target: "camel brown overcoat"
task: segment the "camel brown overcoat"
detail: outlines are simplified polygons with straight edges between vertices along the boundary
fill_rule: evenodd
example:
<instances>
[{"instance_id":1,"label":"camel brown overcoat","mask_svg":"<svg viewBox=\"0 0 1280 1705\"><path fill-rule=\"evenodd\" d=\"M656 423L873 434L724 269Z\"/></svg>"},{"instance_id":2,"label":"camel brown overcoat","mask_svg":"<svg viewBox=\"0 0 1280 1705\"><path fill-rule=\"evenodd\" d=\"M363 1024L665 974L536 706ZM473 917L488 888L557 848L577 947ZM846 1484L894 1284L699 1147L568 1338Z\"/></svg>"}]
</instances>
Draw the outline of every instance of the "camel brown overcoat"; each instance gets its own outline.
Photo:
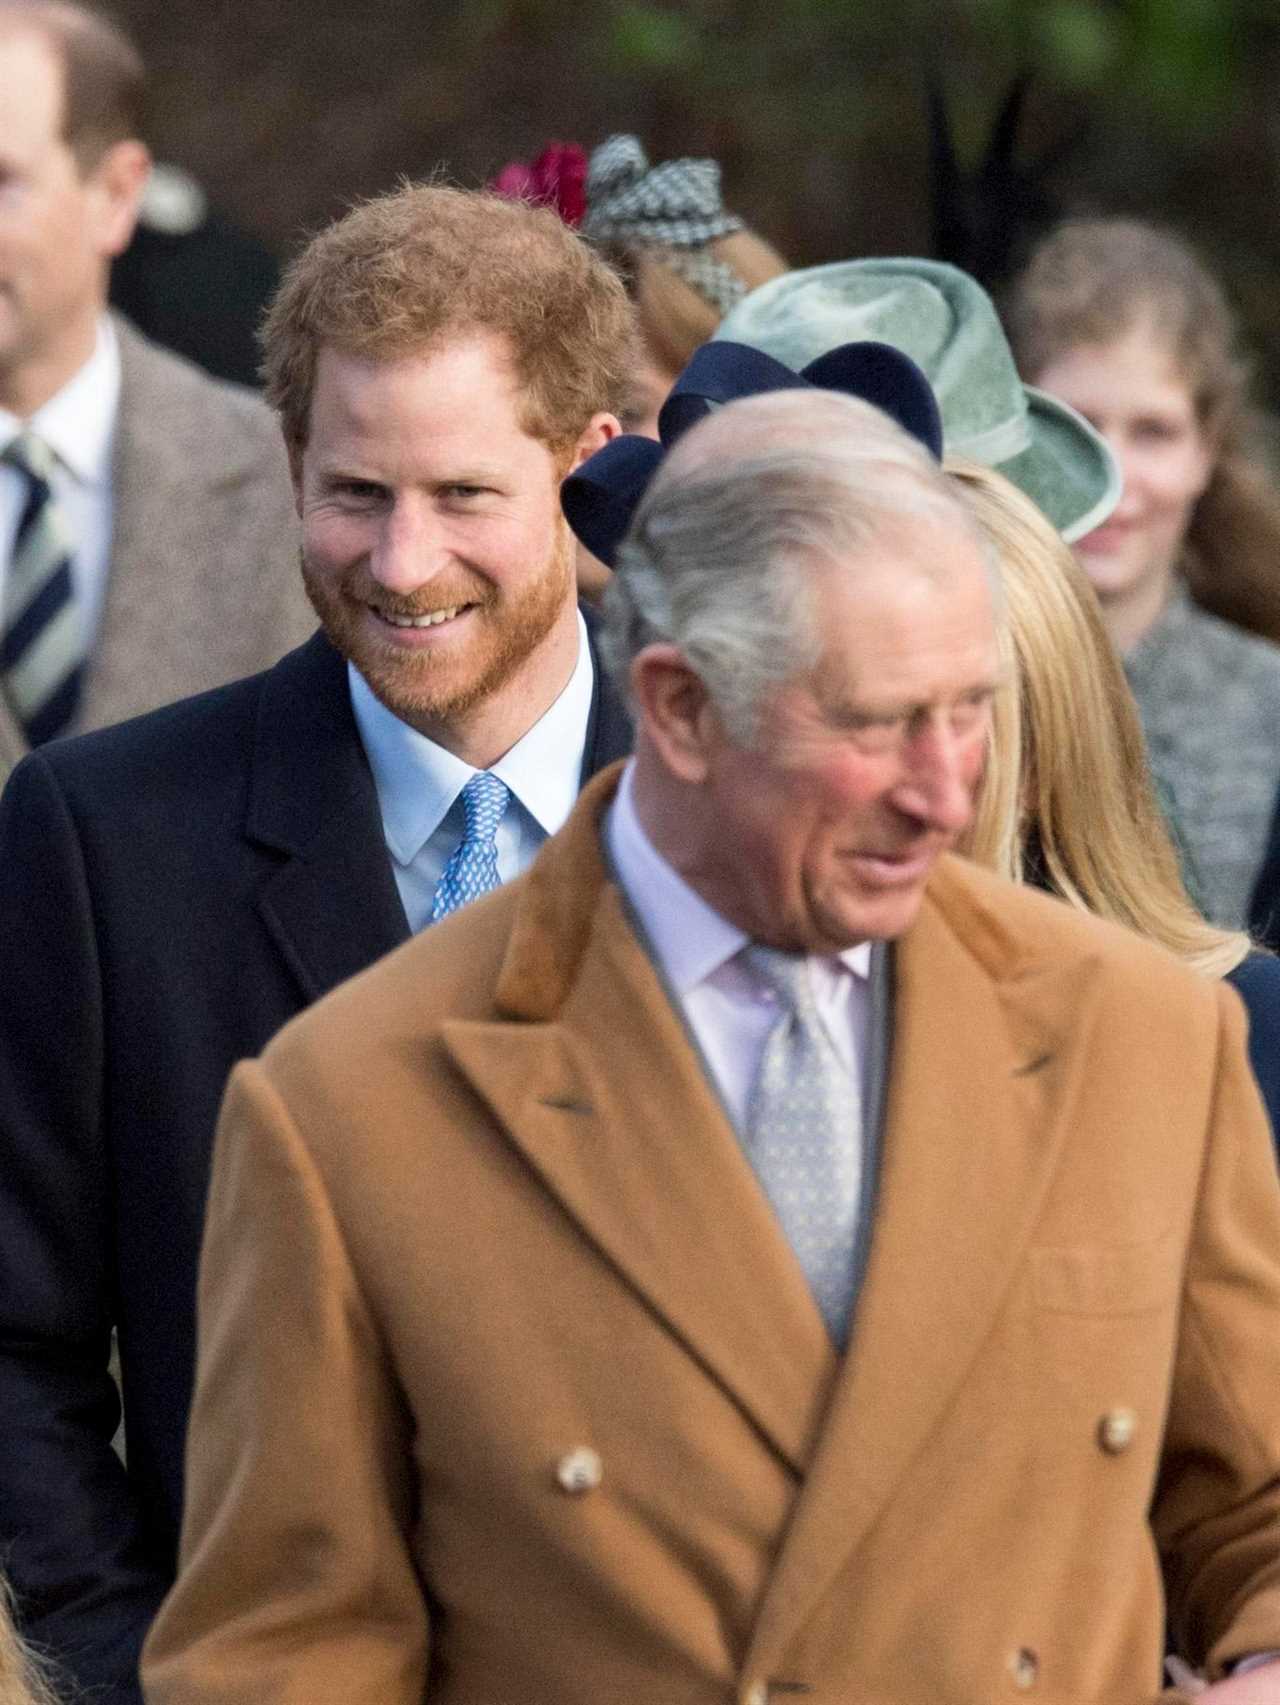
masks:
<instances>
[{"instance_id":1,"label":"camel brown overcoat","mask_svg":"<svg viewBox=\"0 0 1280 1705\"><path fill-rule=\"evenodd\" d=\"M1162 1556L1179 1646L1214 1673L1237 1655L1280 1646L1280 1200L1269 1136L1246 1068L1238 1001L1135 938L948 859L896 954L895 1032L872 1251L847 1356L837 1359L803 1279L602 864L598 828L606 775L525 877L420 937L310 1010L233 1078L220 1130L201 1285L201 1363L190 1443L183 1571L150 1639L143 1673L150 1705L419 1705L935 1705L1147 1705L1161 1692Z\"/></svg>"}]
</instances>

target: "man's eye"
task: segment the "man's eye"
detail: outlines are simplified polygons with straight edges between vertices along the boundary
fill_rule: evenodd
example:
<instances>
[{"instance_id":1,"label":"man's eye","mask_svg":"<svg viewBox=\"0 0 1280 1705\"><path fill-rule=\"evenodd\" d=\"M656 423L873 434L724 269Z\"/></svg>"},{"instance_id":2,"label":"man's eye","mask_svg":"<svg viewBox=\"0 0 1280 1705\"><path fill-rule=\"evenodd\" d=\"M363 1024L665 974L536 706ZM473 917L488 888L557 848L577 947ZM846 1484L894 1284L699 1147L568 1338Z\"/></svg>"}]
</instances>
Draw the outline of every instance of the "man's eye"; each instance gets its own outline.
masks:
<instances>
[{"instance_id":1,"label":"man's eye","mask_svg":"<svg viewBox=\"0 0 1280 1705\"><path fill-rule=\"evenodd\" d=\"M989 710L993 695L990 691L984 689L982 692L972 694L958 701L952 708L952 717L971 722L981 719Z\"/></svg>"},{"instance_id":2,"label":"man's eye","mask_svg":"<svg viewBox=\"0 0 1280 1705\"><path fill-rule=\"evenodd\" d=\"M876 749L889 745L900 738L904 729L905 719L899 715L877 716L858 712L841 719L842 731L865 749Z\"/></svg>"},{"instance_id":3,"label":"man's eye","mask_svg":"<svg viewBox=\"0 0 1280 1705\"><path fill-rule=\"evenodd\" d=\"M340 499L358 503L376 502L382 497L384 488L374 482L358 480L341 480L333 483L330 489L333 495Z\"/></svg>"},{"instance_id":4,"label":"man's eye","mask_svg":"<svg viewBox=\"0 0 1280 1705\"><path fill-rule=\"evenodd\" d=\"M950 716L952 731L959 734L970 732L980 724L984 718L986 709L985 704L964 703L953 707Z\"/></svg>"}]
</instances>

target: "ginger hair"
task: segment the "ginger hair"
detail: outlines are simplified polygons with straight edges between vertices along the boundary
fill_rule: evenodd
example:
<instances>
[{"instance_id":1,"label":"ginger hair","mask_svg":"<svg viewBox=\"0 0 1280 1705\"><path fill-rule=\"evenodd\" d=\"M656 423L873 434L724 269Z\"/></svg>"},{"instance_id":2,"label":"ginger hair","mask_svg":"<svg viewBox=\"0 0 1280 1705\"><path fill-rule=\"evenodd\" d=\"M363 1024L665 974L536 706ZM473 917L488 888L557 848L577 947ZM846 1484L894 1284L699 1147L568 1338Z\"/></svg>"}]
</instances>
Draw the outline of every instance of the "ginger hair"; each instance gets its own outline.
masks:
<instances>
[{"instance_id":1,"label":"ginger hair","mask_svg":"<svg viewBox=\"0 0 1280 1705\"><path fill-rule=\"evenodd\" d=\"M634 361L634 313L621 282L610 267L548 209L434 183L408 183L363 203L314 237L288 267L261 329L266 399L277 409L290 452L305 448L318 356L323 347L381 362L430 353L448 340L489 332L505 340L524 396L524 429L560 454L572 445L596 413L621 411Z\"/></svg>"}]
</instances>

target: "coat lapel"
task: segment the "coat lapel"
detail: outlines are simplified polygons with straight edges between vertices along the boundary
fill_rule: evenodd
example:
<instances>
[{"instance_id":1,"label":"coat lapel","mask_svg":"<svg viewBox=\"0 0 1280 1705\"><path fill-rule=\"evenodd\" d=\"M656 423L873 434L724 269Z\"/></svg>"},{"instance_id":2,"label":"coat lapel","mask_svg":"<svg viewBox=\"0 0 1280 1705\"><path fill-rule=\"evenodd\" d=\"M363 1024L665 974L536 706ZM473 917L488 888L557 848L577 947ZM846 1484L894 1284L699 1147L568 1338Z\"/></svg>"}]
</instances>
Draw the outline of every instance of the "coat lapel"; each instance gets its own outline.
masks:
<instances>
[{"instance_id":1,"label":"coat lapel","mask_svg":"<svg viewBox=\"0 0 1280 1705\"><path fill-rule=\"evenodd\" d=\"M262 888L259 908L309 1000L316 999L403 942L410 933L384 841L376 790L353 717L344 661L320 633L270 671L263 697L255 744L249 837L288 856ZM595 652L595 618L589 621L595 680L584 758L583 781L631 749L631 724Z\"/></svg>"},{"instance_id":2,"label":"coat lapel","mask_svg":"<svg viewBox=\"0 0 1280 1705\"><path fill-rule=\"evenodd\" d=\"M175 573L175 564L189 558L194 530L208 523L210 491L233 488L256 476L254 443L240 444L220 429L216 457L209 454L207 411L175 384L142 337L117 315L113 319L121 360L121 392L113 452L111 565L100 631L89 662L80 727L100 727L137 708L131 677L153 670L156 659L174 655L174 632L193 631L192 645L217 644L220 636L202 628L218 605L207 597L198 610L191 607L189 574Z\"/></svg>"},{"instance_id":3,"label":"coat lapel","mask_svg":"<svg viewBox=\"0 0 1280 1705\"><path fill-rule=\"evenodd\" d=\"M587 631L593 666L593 689L585 743L580 785L584 786L596 773L631 753L634 739L634 730L628 711L603 665L599 650L600 617L586 605L579 605Z\"/></svg>"},{"instance_id":4,"label":"coat lapel","mask_svg":"<svg viewBox=\"0 0 1280 1705\"><path fill-rule=\"evenodd\" d=\"M409 932L383 837L376 792L351 709L344 661L320 633L281 661L267 676L256 727L247 833L251 839L283 856L261 887L257 901L262 915L309 1002L365 968L406 939Z\"/></svg>"},{"instance_id":5,"label":"coat lapel","mask_svg":"<svg viewBox=\"0 0 1280 1705\"><path fill-rule=\"evenodd\" d=\"M602 777L527 881L500 988L510 1020L446 1024L444 1040L458 1066L544 1184L627 1283L799 1474L806 1466L829 1399L837 1359L804 1279L613 887L604 877L596 821L614 778Z\"/></svg>"},{"instance_id":6,"label":"coat lapel","mask_svg":"<svg viewBox=\"0 0 1280 1705\"><path fill-rule=\"evenodd\" d=\"M8 774L26 754L28 749L24 734L4 697L0 694L0 785Z\"/></svg>"},{"instance_id":7,"label":"coat lapel","mask_svg":"<svg viewBox=\"0 0 1280 1705\"><path fill-rule=\"evenodd\" d=\"M1085 1014L1089 989L1033 965L983 964L982 939L990 924L945 869L935 879L918 922L898 947L893 1047L879 1188L869 1264L849 1349L835 1386L829 1413L757 1624L746 1668L769 1674L858 1545L931 1435L987 1334L1031 1233L1063 1139L1060 1037Z\"/></svg>"}]
</instances>

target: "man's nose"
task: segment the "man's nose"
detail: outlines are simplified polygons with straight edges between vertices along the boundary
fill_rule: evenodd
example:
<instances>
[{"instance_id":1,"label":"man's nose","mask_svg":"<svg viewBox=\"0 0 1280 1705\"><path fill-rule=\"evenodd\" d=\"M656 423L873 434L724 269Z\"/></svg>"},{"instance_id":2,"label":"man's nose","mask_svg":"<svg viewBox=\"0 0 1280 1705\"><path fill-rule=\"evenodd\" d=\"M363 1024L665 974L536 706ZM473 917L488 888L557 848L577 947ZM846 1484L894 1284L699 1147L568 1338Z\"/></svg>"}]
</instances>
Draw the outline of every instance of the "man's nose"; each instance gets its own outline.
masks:
<instances>
[{"instance_id":1,"label":"man's nose","mask_svg":"<svg viewBox=\"0 0 1280 1705\"><path fill-rule=\"evenodd\" d=\"M443 522L417 494L396 497L384 513L369 559L370 572L378 583L392 593L410 594L428 583L437 576L448 560Z\"/></svg>"},{"instance_id":2,"label":"man's nose","mask_svg":"<svg viewBox=\"0 0 1280 1705\"><path fill-rule=\"evenodd\" d=\"M982 743L971 728L958 733L940 719L915 734L907 745L905 774L895 796L899 807L936 832L955 835L966 827L972 814L974 789L981 760Z\"/></svg>"}]
</instances>

